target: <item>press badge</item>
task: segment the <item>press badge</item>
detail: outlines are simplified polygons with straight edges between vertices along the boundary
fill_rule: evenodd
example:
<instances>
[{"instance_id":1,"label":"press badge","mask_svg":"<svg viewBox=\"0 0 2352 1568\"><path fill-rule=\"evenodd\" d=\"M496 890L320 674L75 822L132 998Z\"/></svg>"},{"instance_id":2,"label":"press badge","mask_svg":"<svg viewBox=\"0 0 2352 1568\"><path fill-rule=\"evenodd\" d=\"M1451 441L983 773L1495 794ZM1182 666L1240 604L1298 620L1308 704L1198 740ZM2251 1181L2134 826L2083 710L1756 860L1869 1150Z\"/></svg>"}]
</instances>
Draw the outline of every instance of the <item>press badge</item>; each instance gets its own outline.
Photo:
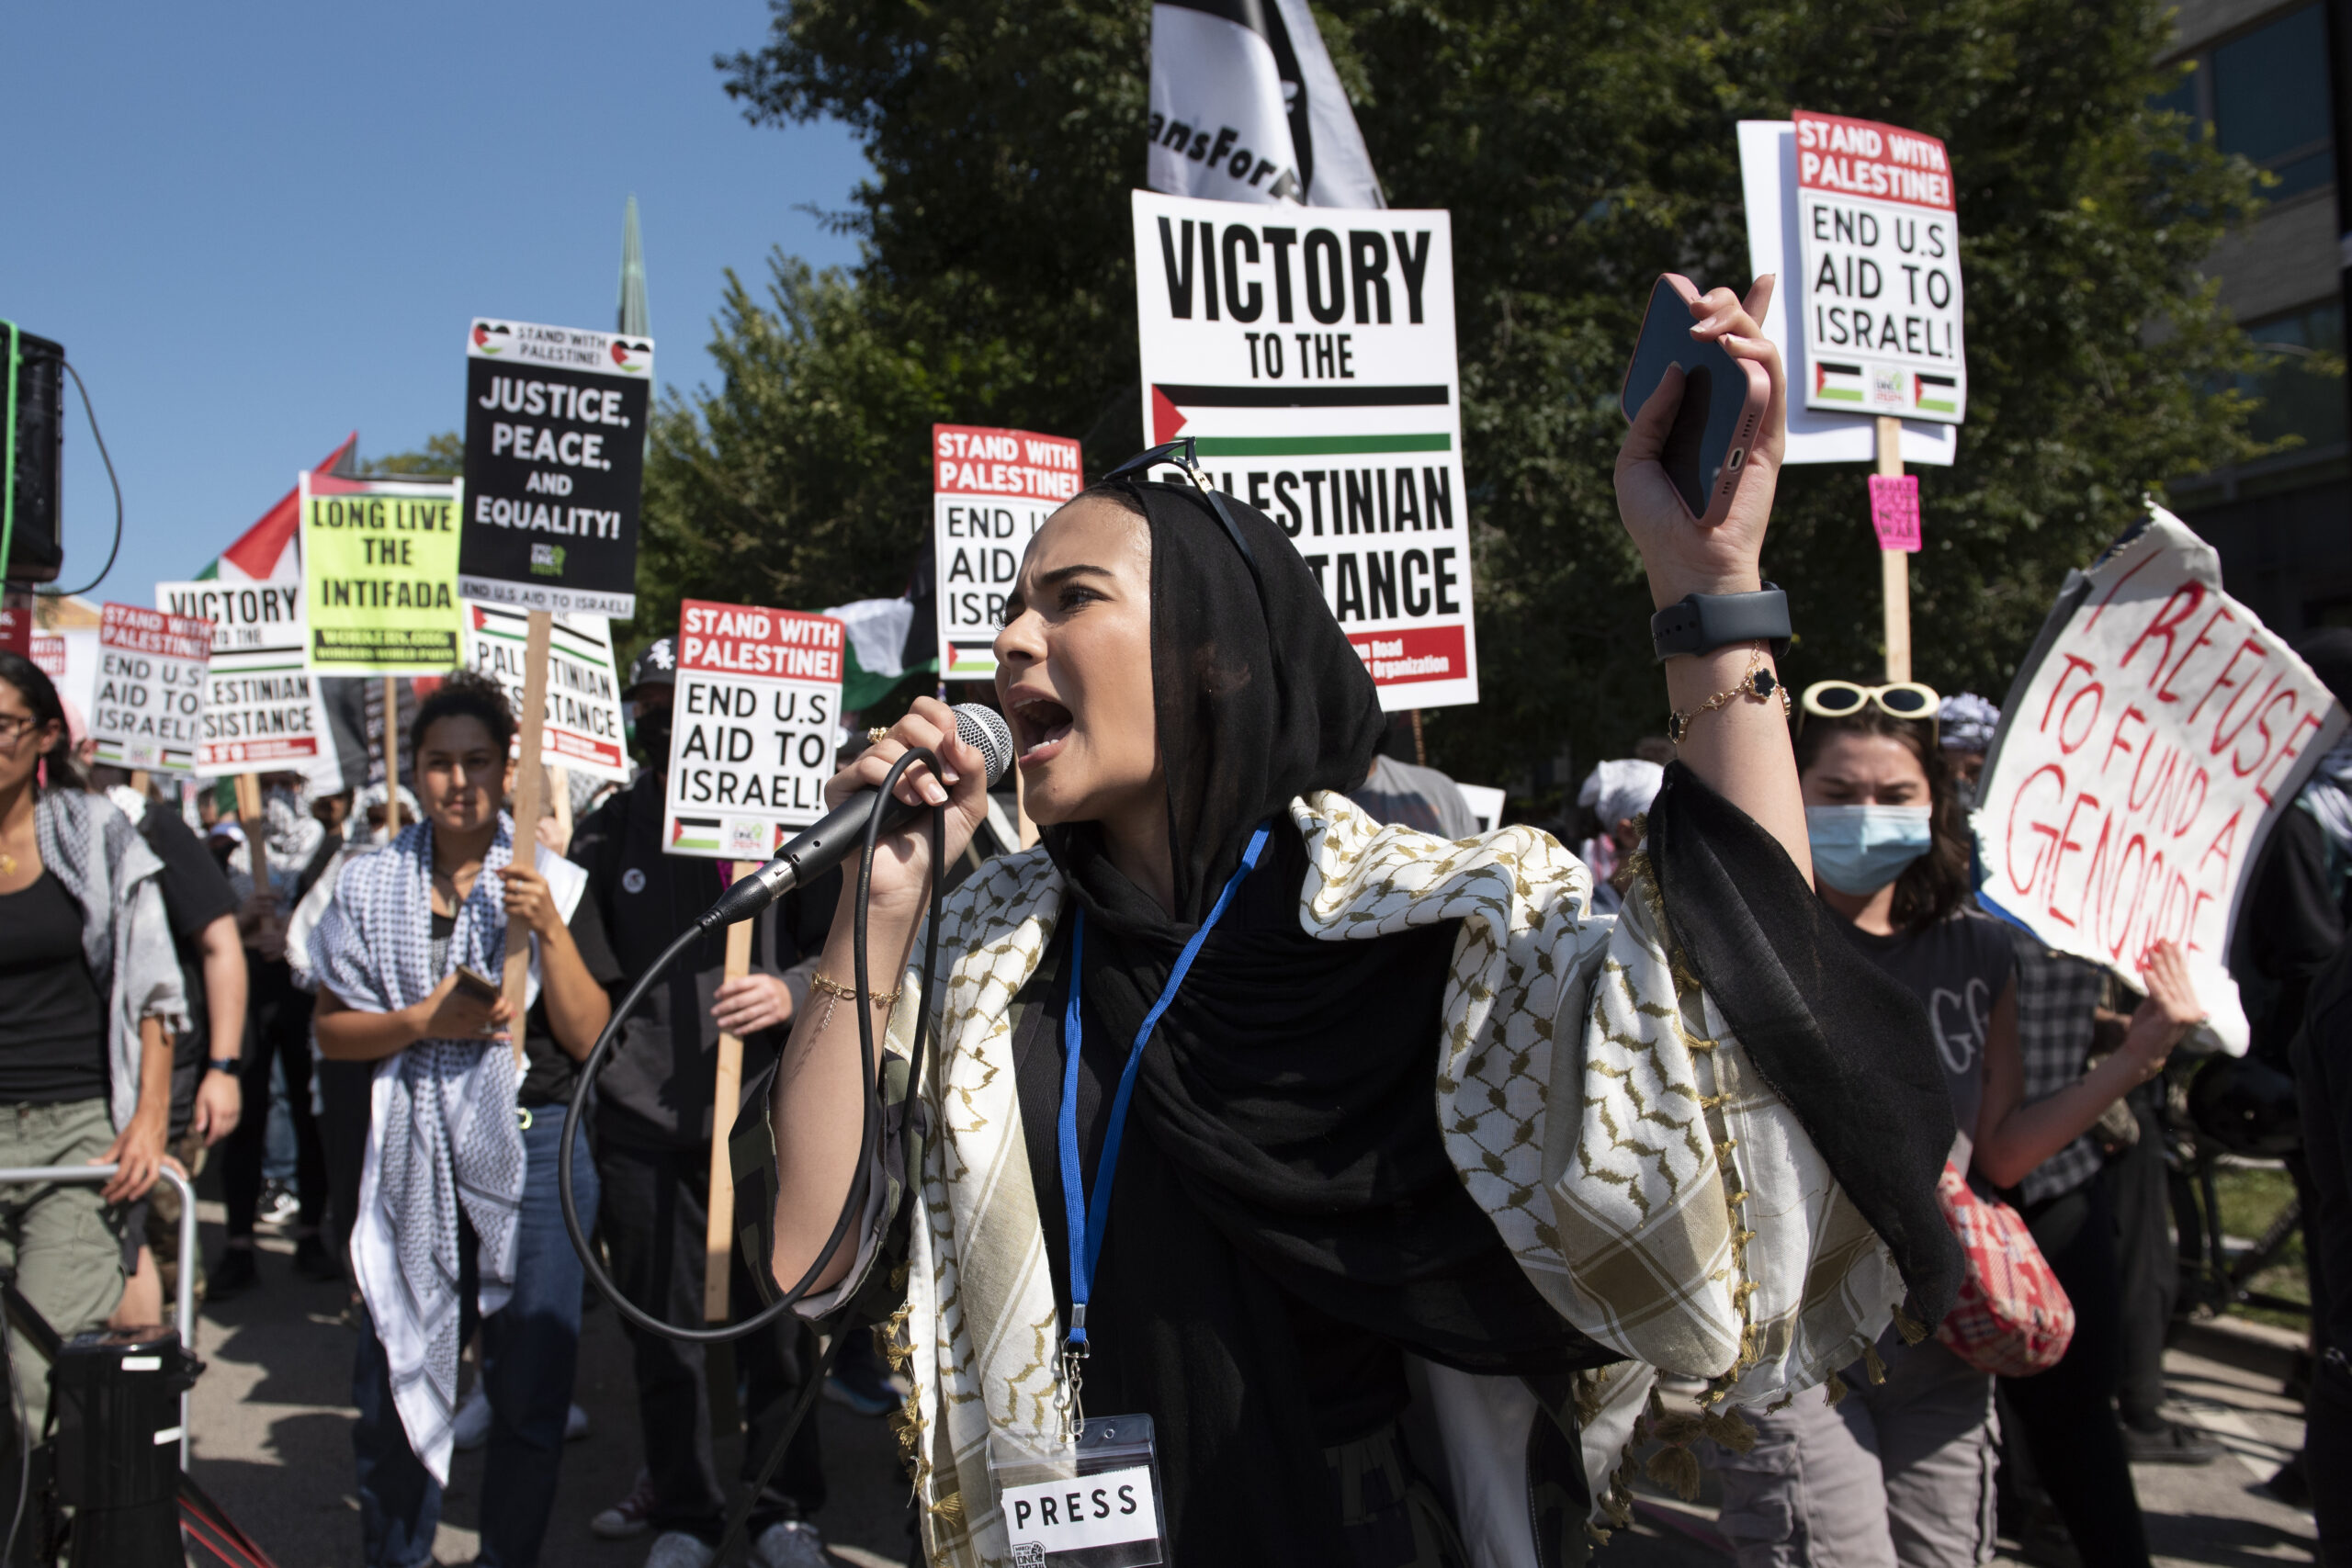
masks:
<instances>
[{"instance_id":1,"label":"press badge","mask_svg":"<svg viewBox=\"0 0 2352 1568\"><path fill-rule=\"evenodd\" d=\"M991 1432L989 1443L989 1474L1009 1538L1013 1568L1145 1568L1169 1561L1159 1505L1153 1420L1148 1416L1090 1417L1074 1443Z\"/></svg>"}]
</instances>

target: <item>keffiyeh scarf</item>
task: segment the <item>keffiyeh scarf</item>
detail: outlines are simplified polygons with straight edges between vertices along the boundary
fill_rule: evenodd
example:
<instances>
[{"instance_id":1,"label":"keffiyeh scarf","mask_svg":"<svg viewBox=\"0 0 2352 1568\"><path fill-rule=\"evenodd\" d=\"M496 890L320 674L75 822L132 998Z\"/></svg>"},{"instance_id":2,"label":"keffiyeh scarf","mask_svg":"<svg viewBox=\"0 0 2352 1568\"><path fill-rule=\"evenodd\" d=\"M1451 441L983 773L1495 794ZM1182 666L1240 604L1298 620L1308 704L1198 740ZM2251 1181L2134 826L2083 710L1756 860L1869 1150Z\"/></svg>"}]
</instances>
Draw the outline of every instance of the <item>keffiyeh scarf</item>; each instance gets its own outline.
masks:
<instances>
[{"instance_id":1,"label":"keffiyeh scarf","mask_svg":"<svg viewBox=\"0 0 2352 1568\"><path fill-rule=\"evenodd\" d=\"M451 1450L460 1345L460 1211L477 1236L478 1312L484 1317L503 1308L514 1291L517 1220L526 1171L515 1107L520 1071L514 1051L502 1042L422 1040L379 1064L373 1078L370 1127L352 1247L354 1271L388 1361L394 1399L413 1452L446 1483ZM310 942L311 965L321 985L356 1010L388 1013L421 1001L459 964L493 977L502 972L507 934L500 871L512 861L513 821L502 813L499 830L456 920L442 965L431 963L433 831L428 820L405 829L390 845L345 860L330 906ZM585 873L540 846L536 864L567 919L585 887ZM538 964L535 942L529 997L537 996Z\"/></svg>"},{"instance_id":2,"label":"keffiyeh scarf","mask_svg":"<svg viewBox=\"0 0 2352 1568\"><path fill-rule=\"evenodd\" d=\"M2352 871L2352 737L2348 737L2323 756L2298 798L2298 804L2319 822L2327 839L2327 864L2336 882L2339 898L2346 874Z\"/></svg>"}]
</instances>

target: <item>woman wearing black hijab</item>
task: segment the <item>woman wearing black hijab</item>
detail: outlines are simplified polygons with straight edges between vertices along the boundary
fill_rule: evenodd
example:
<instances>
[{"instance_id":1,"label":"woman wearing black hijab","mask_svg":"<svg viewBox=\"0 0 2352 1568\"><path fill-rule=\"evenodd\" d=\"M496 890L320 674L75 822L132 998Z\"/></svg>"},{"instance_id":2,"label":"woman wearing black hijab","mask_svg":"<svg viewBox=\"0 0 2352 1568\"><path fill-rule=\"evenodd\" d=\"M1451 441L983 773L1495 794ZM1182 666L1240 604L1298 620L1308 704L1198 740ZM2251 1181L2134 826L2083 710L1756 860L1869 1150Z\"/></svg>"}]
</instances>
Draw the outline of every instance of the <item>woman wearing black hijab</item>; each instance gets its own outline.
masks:
<instances>
[{"instance_id":1,"label":"woman wearing black hijab","mask_svg":"<svg viewBox=\"0 0 2352 1568\"><path fill-rule=\"evenodd\" d=\"M1883 1325L1906 1288L1925 1322L1941 1315L1958 1271L1931 1190L1951 1120L1917 1004L1860 965L1818 914L1783 710L1761 642L1669 660L1668 701L1686 719L1681 758L1651 815L1651 860L1623 921L1590 917L1584 869L1547 837L1521 828L1455 844L1373 823L1343 797L1366 771L1383 722L1371 682L1292 543L1259 512L1179 485L1112 482L1064 506L1032 541L996 652L1041 851L995 861L950 897L940 931L939 1056L900 1146L858 1169L860 1065L847 905L824 955L815 1007L781 1063L755 1161L773 1171L774 1274L791 1284L818 1258L846 1194L864 1186L866 1223L821 1272L812 1315L855 1303L889 1316L910 1382L910 1438L931 1561L975 1564L1012 1556L988 1451L1006 1438L1048 1447L1080 1416L1151 1416L1170 1561L1184 1564L1433 1564L1478 1560L1577 1560L1590 1502L1577 1429L1607 1474L1659 1366L1711 1379L1710 1402L1752 1403L1821 1379ZM1694 334L1768 367L1774 402L1727 524L1692 525L1656 461L1680 390L1674 378L1636 420L1617 467L1620 504L1658 600L1754 591L1782 429L1779 362L1746 305L1720 289L1694 308ZM869 903L874 998L903 1055L919 1005L929 839L910 832L886 841ZM951 856L986 812L981 761L928 699L834 782L835 798L874 784L910 745L934 748L944 776L906 775L909 801L946 807ZM1409 1404L1425 1403L1445 1451L1409 1464L1399 1430Z\"/></svg>"}]
</instances>

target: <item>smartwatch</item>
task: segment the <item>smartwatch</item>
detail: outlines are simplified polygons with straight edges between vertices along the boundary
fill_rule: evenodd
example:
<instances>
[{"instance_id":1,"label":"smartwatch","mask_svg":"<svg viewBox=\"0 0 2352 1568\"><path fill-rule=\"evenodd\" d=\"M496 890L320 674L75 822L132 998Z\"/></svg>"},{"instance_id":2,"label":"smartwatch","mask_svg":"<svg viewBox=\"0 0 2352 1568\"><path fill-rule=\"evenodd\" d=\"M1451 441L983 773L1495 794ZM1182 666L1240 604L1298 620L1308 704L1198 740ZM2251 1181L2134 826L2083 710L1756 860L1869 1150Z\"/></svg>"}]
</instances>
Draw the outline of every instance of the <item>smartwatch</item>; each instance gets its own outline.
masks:
<instances>
[{"instance_id":1,"label":"smartwatch","mask_svg":"<svg viewBox=\"0 0 2352 1568\"><path fill-rule=\"evenodd\" d=\"M241 1073L242 1066L241 1057L214 1057L208 1060L209 1070L236 1076Z\"/></svg>"},{"instance_id":2,"label":"smartwatch","mask_svg":"<svg viewBox=\"0 0 2352 1568\"><path fill-rule=\"evenodd\" d=\"M1657 612L1650 622L1656 658L1661 662L1672 657L1704 653L1736 643L1758 640L1767 642L1776 660L1785 655L1792 633L1784 592L1767 581L1760 592L1721 595L1691 594Z\"/></svg>"}]
</instances>

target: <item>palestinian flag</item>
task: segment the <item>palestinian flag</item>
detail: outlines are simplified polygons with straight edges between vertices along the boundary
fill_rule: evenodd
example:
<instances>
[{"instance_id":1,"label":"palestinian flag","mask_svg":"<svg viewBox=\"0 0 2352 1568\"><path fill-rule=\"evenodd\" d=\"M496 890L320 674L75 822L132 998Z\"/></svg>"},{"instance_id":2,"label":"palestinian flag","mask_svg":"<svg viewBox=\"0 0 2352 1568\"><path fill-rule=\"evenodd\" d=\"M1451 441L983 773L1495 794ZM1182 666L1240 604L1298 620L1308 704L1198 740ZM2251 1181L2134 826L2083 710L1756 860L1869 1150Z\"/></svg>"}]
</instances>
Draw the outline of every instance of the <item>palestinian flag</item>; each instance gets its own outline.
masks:
<instances>
[{"instance_id":1,"label":"palestinian flag","mask_svg":"<svg viewBox=\"0 0 2352 1568\"><path fill-rule=\"evenodd\" d=\"M198 581L274 582L300 580L299 489L291 489L227 549L195 575ZM350 477L357 475L356 431L311 471Z\"/></svg>"},{"instance_id":2,"label":"palestinian flag","mask_svg":"<svg viewBox=\"0 0 2352 1568\"><path fill-rule=\"evenodd\" d=\"M1863 403L1865 400L1863 369L1860 365L1815 360L1814 398L1820 400Z\"/></svg>"},{"instance_id":3,"label":"palestinian flag","mask_svg":"<svg viewBox=\"0 0 2352 1568\"><path fill-rule=\"evenodd\" d=\"M718 852L721 842L719 819L680 817L674 819L670 848L671 852Z\"/></svg>"},{"instance_id":4,"label":"palestinian flag","mask_svg":"<svg viewBox=\"0 0 2352 1568\"><path fill-rule=\"evenodd\" d=\"M1924 411L1950 413L1956 411L1956 378L1923 373L1914 373L1915 405Z\"/></svg>"},{"instance_id":5,"label":"palestinian flag","mask_svg":"<svg viewBox=\"0 0 2352 1568\"><path fill-rule=\"evenodd\" d=\"M905 681L937 672L936 619L933 603L926 589L912 597L860 601L826 609L820 613L842 622L846 632L842 705L846 712L858 712L881 701Z\"/></svg>"}]
</instances>

